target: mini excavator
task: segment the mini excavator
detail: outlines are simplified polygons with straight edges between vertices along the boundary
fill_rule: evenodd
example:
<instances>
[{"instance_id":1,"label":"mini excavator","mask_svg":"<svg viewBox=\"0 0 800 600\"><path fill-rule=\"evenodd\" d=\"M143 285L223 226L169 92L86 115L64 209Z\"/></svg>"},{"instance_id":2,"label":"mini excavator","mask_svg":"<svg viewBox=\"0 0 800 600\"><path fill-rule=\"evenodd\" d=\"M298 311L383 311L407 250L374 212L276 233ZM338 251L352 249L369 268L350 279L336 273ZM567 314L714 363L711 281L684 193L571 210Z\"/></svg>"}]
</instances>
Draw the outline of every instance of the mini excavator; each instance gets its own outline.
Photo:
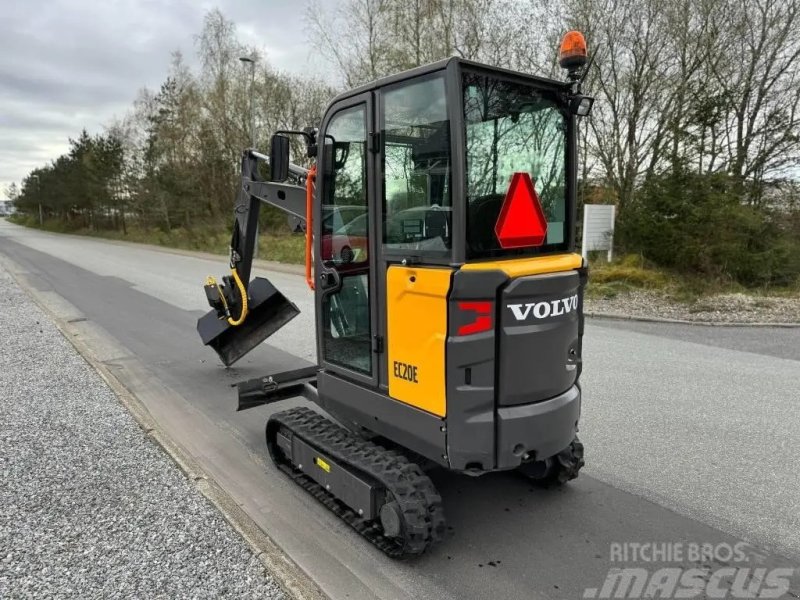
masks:
<instances>
[{"instance_id":1,"label":"mini excavator","mask_svg":"<svg viewBox=\"0 0 800 600\"><path fill-rule=\"evenodd\" d=\"M198 320L198 333L228 367L296 316L300 310L263 277L250 278L262 201L306 222L306 279L315 296L317 365L273 374L238 383L239 410L302 396L319 406L317 411L303 406L271 414L266 425L266 446L276 466L391 558L421 554L442 538L446 528L442 500L425 470L437 466L475 476L502 470L516 470L534 481L551 485L574 480L583 465L583 446L576 436L581 406L580 374L586 265L575 251L578 119L590 113L594 99L580 92L588 67L583 35L573 30L562 39L559 61L568 74L563 82L452 58L378 80L338 96L329 105L318 128L274 133L268 157L250 148L243 153L241 186L237 198L228 277L206 280L205 291L212 310ZM290 162L291 136L299 136L313 165L308 170Z\"/></svg>"}]
</instances>

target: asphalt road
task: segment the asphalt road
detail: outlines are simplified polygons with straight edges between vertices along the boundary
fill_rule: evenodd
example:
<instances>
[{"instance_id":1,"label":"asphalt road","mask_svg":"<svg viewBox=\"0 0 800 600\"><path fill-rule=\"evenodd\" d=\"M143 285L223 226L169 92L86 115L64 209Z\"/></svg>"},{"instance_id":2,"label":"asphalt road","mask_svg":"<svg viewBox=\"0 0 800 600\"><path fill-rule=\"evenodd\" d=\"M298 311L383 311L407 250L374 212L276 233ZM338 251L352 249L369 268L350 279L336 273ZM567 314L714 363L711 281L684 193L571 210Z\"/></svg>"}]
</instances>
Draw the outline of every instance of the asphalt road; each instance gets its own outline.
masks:
<instances>
[{"instance_id":1,"label":"asphalt road","mask_svg":"<svg viewBox=\"0 0 800 600\"><path fill-rule=\"evenodd\" d=\"M265 456L262 427L270 411L287 407L285 403L237 413L231 383L269 371L293 367L314 356L311 296L300 276L273 272L269 277L304 313L231 370L223 369L212 352L201 345L195 331L195 319L206 309L201 284L207 274L223 274L227 262L169 253L138 246L36 232L0 222L0 251L18 265L18 273L52 310L73 322L103 360L173 436L207 468L240 505L334 598L581 598L586 588L601 586L610 567L628 566L610 560L615 542L751 543L747 566L800 566L800 358L800 329L714 328L590 321L585 336L584 399L581 436L587 448L587 466L578 481L561 490L538 490L509 473L473 479L435 470L432 475L443 496L450 530L448 539L431 554L411 562L392 562L373 549L274 469ZM800 572L790 591L800 598Z\"/></svg>"}]
</instances>

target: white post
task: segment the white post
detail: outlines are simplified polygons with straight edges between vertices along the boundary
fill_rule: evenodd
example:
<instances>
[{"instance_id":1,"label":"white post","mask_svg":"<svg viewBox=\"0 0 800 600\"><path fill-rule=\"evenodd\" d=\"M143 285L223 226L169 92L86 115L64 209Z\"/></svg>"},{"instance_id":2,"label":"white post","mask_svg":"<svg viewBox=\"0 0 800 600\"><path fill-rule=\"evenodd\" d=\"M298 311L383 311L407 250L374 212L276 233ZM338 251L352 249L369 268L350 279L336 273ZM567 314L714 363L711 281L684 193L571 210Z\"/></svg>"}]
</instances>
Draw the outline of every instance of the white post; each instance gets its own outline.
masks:
<instances>
[{"instance_id":1,"label":"white post","mask_svg":"<svg viewBox=\"0 0 800 600\"><path fill-rule=\"evenodd\" d=\"M583 221L582 244L582 251L581 253L584 260L588 260L587 238L588 224L587 217L588 213L587 206L588 205L584 204L583 211Z\"/></svg>"},{"instance_id":2,"label":"white post","mask_svg":"<svg viewBox=\"0 0 800 600\"><path fill-rule=\"evenodd\" d=\"M609 244L607 257L607 261L610 263L613 258L613 244L614 234L615 216L616 206L612 204L611 209L611 236L609 240Z\"/></svg>"}]
</instances>

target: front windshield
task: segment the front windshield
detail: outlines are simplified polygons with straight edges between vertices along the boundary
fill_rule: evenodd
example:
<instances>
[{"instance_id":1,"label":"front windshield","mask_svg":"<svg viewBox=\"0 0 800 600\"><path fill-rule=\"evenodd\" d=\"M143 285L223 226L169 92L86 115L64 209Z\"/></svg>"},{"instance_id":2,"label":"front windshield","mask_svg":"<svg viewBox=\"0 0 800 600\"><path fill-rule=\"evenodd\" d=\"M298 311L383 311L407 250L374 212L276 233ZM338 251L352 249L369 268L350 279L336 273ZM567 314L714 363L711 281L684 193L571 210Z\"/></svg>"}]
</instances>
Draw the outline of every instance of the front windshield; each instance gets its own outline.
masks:
<instances>
[{"instance_id":1,"label":"front windshield","mask_svg":"<svg viewBox=\"0 0 800 600\"><path fill-rule=\"evenodd\" d=\"M463 77L463 102L466 140L468 224L467 240L470 258L530 254L567 249L566 177L565 160L567 122L565 110L554 93L530 85L503 80L495 77L466 72ZM527 172L531 177L548 222L547 235L544 245L537 248L502 250L493 231L512 176L515 172Z\"/></svg>"}]
</instances>

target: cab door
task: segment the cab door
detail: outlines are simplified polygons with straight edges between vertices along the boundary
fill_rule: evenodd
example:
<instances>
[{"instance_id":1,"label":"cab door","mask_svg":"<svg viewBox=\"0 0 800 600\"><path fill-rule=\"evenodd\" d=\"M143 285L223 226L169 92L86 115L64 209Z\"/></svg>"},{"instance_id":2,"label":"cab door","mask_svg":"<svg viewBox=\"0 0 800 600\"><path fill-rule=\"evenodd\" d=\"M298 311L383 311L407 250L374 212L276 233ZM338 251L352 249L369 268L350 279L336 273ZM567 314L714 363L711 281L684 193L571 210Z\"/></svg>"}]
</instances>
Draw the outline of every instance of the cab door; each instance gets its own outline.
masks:
<instances>
[{"instance_id":1,"label":"cab door","mask_svg":"<svg viewBox=\"0 0 800 600\"><path fill-rule=\"evenodd\" d=\"M373 113L371 92L343 100L330 108L323 122L319 135L317 186L314 227L316 249L315 256L318 359L321 368L349 379L377 386L377 358L374 352L374 342L376 318L374 300L376 296L375 267L374 211L375 167L372 149Z\"/></svg>"}]
</instances>

